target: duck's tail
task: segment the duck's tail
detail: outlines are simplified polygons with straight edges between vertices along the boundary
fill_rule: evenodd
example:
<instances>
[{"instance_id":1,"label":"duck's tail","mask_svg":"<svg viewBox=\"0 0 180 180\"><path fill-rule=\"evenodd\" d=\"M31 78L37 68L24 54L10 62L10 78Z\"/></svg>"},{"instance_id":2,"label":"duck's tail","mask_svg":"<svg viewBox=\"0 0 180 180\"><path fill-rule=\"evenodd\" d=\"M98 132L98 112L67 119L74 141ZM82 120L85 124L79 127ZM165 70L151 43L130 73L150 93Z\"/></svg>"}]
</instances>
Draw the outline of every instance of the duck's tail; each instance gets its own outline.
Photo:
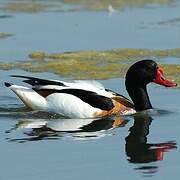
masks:
<instances>
[{"instance_id":1,"label":"duck's tail","mask_svg":"<svg viewBox=\"0 0 180 180\"><path fill-rule=\"evenodd\" d=\"M46 108L46 99L40 95L32 89L31 88L17 85L7 82L4 83L6 87L10 88L20 99L27 107L33 110L45 110Z\"/></svg>"},{"instance_id":2,"label":"duck's tail","mask_svg":"<svg viewBox=\"0 0 180 180\"><path fill-rule=\"evenodd\" d=\"M12 83L4 82L4 85L7 87L9 87L13 85Z\"/></svg>"}]
</instances>

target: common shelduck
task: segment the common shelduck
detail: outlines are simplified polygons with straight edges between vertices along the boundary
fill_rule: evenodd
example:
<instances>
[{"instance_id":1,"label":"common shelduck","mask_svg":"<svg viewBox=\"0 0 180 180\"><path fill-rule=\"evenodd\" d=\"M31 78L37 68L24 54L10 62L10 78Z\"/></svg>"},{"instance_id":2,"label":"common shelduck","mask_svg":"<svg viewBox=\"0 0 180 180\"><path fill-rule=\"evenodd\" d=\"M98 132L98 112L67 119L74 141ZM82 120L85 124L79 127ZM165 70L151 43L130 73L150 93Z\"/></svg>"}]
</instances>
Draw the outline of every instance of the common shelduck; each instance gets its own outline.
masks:
<instances>
[{"instance_id":1,"label":"common shelduck","mask_svg":"<svg viewBox=\"0 0 180 180\"><path fill-rule=\"evenodd\" d=\"M144 110L148 109L152 109L152 107L147 91L146 85L152 82L168 87L173 87L177 85L176 83L170 80L164 78L164 74L162 68L158 66L156 62L152 60L141 60L132 65L127 72L125 80L126 89L133 102L133 103L127 98L108 89L106 89L99 83L95 81L85 81L81 80L72 82L67 82L55 80L49 80L32 77L18 75L14 75L11 77L26 78L23 82L28 83L31 87L20 86L5 82L5 86L10 88L22 101L26 106L33 110L39 110L57 113L70 118L91 118L102 117L115 114L130 114L135 112Z\"/></svg>"}]
</instances>

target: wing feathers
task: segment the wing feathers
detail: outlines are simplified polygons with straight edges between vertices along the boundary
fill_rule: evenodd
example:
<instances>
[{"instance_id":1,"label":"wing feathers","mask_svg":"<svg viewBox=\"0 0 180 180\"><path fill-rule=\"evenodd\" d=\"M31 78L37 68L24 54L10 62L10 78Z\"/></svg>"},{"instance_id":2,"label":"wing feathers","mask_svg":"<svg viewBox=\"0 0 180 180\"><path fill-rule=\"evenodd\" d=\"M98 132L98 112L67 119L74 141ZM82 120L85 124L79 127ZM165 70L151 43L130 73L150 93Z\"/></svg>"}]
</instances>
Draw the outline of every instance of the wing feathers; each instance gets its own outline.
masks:
<instances>
[{"instance_id":1,"label":"wing feathers","mask_svg":"<svg viewBox=\"0 0 180 180\"><path fill-rule=\"evenodd\" d=\"M67 86L63 83L59 81L53 80L49 80L38 78L26 76L16 75L11 75L11 77L15 77L28 79L23 81L23 82L27 83L33 86L40 85L53 85L64 86L64 87Z\"/></svg>"},{"instance_id":2,"label":"wing feathers","mask_svg":"<svg viewBox=\"0 0 180 180\"><path fill-rule=\"evenodd\" d=\"M73 95L79 98L83 101L89 104L94 107L104 110L111 110L114 106L112 99L128 107L133 107L133 103L128 99L127 98L108 89L106 89L99 83L95 81L82 81L66 82L55 80L49 80L38 78L26 76L16 75L12 75L12 77L17 77L27 79L22 81L33 86L32 89L42 96L43 97L47 98L46 97L54 93L65 93Z\"/></svg>"},{"instance_id":3,"label":"wing feathers","mask_svg":"<svg viewBox=\"0 0 180 180\"><path fill-rule=\"evenodd\" d=\"M79 89L64 89L60 90L52 89L42 89L40 90L34 89L35 91L41 95L41 96L46 97L54 93L64 93L73 95L77 97L83 101L89 104L93 107L108 111L112 109L114 106L113 102L112 102L111 98L110 98L103 96L97 94L97 93L90 91L83 90Z\"/></svg>"}]
</instances>

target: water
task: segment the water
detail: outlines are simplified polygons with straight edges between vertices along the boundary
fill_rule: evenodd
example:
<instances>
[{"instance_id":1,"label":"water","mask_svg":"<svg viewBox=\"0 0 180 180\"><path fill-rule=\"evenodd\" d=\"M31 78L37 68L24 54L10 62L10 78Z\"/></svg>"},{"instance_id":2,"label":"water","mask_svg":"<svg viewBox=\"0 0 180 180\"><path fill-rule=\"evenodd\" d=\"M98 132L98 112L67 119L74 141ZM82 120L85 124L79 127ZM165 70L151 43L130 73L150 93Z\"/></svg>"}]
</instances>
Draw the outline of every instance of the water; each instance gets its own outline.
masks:
<instances>
[{"instance_id":1,"label":"water","mask_svg":"<svg viewBox=\"0 0 180 180\"><path fill-rule=\"evenodd\" d=\"M6 96L1 95L1 99L0 120L1 124L0 128L1 158L1 165L4 169L1 173L2 179L39 179L49 179L53 177L53 179L78 179L82 178L89 179L104 179L131 178L140 179L146 177L151 177L154 179L158 179L162 177L168 180L172 174L179 176L179 159L179 151L177 148L180 142L178 125L179 121L179 114L180 110L177 99L179 99L179 90L169 89L153 85L149 86L149 92L153 105L160 110L140 114L136 117L131 116L119 117L111 117L107 119L100 120L86 119L64 119L60 116L41 112L28 112L16 98L14 94L10 92L1 85L1 94L5 92ZM122 92L126 95L124 87L124 80L120 79L100 81L108 88ZM44 73L43 76L48 77L57 78L54 74ZM3 78L5 79L10 72L5 72Z\"/></svg>"},{"instance_id":2,"label":"water","mask_svg":"<svg viewBox=\"0 0 180 180\"><path fill-rule=\"evenodd\" d=\"M0 179L10 180L33 179L55 180L58 179L68 180L73 179L140 179L151 179L156 180L163 179L167 180L173 177L179 177L180 160L179 156L180 152L179 147L180 142L179 127L180 108L179 103L180 96L179 89L166 88L152 84L148 86L148 89L151 101L156 110L148 112L141 113L137 116L111 117L102 120L86 119L83 120L79 119L73 120L64 118L58 115L50 114L43 112L29 112L11 91L4 87L3 81L12 82L22 84L18 79L9 77L8 74L17 74L35 76L43 78L50 78L59 79L60 77L51 73L33 73L16 70L9 71L0 71L0 144L1 170ZM179 4L176 6L147 6L143 8L125 9L124 11L116 12L110 15L106 12L88 12L84 11L70 12L50 12L33 14L15 13L7 13L7 18L0 18L0 31L14 33L14 36L4 39L0 39L0 59L2 62L7 61L17 61L26 60L29 53L33 51L41 50L49 52L58 52L84 50L105 50L115 48L134 48L167 49L179 47L179 27L175 20L170 26L168 21L179 17ZM123 79L108 79L100 82L106 87L127 96ZM164 63L178 63L178 58L164 59Z\"/></svg>"},{"instance_id":3,"label":"water","mask_svg":"<svg viewBox=\"0 0 180 180\"><path fill-rule=\"evenodd\" d=\"M154 8L144 8L127 9L124 11L119 11L109 15L107 11L101 12L90 11L64 12L59 13L57 12L51 12L31 14L14 13L12 17L0 19L1 31L14 34L14 36L1 40L4 46L0 46L0 55L1 53L0 61L26 60L31 52L36 51L43 51L51 53L85 50L107 50L115 48L139 48L160 49L179 48L179 26L176 26L176 22L172 25L159 23L171 19L179 18L179 5L171 7L167 6L158 6Z\"/></svg>"}]
</instances>

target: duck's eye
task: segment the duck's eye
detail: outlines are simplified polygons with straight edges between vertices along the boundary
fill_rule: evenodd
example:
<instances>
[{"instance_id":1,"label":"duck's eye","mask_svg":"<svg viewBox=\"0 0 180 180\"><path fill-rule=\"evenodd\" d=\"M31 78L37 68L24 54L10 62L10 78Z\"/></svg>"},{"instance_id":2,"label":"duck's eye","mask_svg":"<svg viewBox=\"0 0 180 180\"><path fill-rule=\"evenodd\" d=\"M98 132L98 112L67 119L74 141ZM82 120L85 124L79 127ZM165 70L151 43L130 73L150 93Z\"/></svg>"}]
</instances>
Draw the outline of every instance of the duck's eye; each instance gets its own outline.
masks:
<instances>
[{"instance_id":1,"label":"duck's eye","mask_svg":"<svg viewBox=\"0 0 180 180\"><path fill-rule=\"evenodd\" d=\"M149 71L153 68L151 67L147 66L146 69L146 71Z\"/></svg>"}]
</instances>

